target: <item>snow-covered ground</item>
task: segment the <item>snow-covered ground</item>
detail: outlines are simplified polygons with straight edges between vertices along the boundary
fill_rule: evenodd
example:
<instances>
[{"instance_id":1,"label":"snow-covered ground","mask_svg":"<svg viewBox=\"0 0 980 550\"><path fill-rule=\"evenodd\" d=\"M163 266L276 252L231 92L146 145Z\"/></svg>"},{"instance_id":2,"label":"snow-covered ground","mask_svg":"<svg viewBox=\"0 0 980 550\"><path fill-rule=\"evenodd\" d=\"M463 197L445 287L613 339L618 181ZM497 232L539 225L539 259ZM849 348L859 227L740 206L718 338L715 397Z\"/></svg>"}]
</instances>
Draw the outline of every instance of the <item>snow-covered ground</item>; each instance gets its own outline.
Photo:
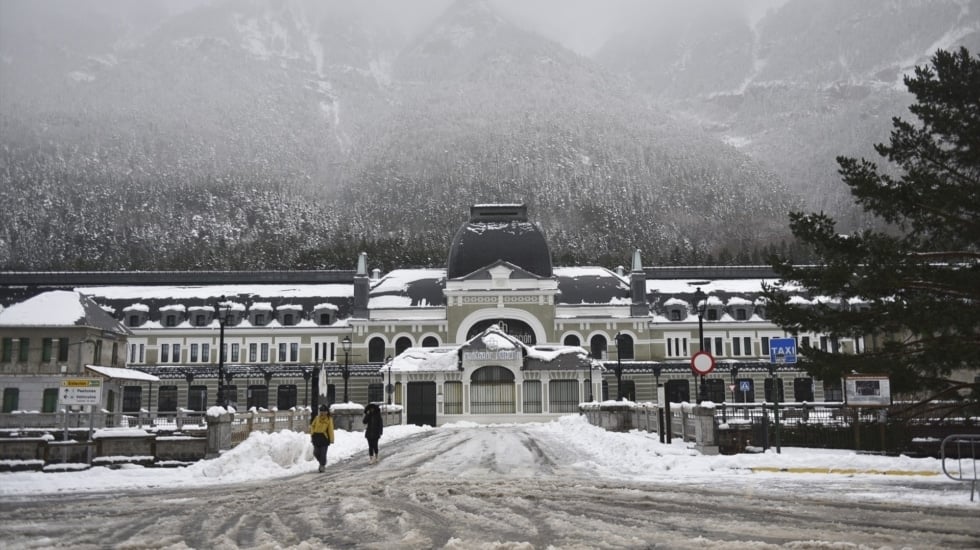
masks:
<instances>
[{"instance_id":1,"label":"snow-covered ground","mask_svg":"<svg viewBox=\"0 0 980 550\"><path fill-rule=\"evenodd\" d=\"M496 425L455 424L439 427L389 426L381 439L381 464L369 466L362 433L337 430L326 474L317 474L308 435L300 433L256 434L221 457L178 469L132 467L65 473L0 473L0 536L15 548L34 548L67 544L148 547L305 548L346 546L455 548L630 547L658 544L668 547L727 547L735 541L758 547L847 547L922 547L935 544L973 548L980 544L980 502L970 502L969 486L946 478L940 460L856 454L848 451L790 448L758 454L704 456L678 440L662 445L655 434L607 432L574 415L544 424ZM93 492L125 491L111 506ZM778 517L779 529L771 531L765 526Z\"/></svg>"},{"instance_id":2,"label":"snow-covered ground","mask_svg":"<svg viewBox=\"0 0 980 550\"><path fill-rule=\"evenodd\" d=\"M603 478L682 483L710 480L715 482L724 477L742 478L754 473L759 479L778 472L780 478L799 477L811 486L824 480L856 475L913 477L921 481L934 481L946 487L950 480L943 474L940 460L929 458L890 457L835 450L783 447L780 454L770 448L766 453L708 456L700 454L678 439L669 445L660 444L657 435L642 432L614 433L591 426L580 416L568 416L554 422L529 426L568 442L568 447L575 450L577 466ZM154 488L183 488L287 477L317 470L308 435L287 431L273 434L255 433L239 446L217 458L199 462L185 468L149 468L130 466L114 469L96 467L82 472L66 473L21 472L0 474L0 496L24 495ZM969 505L969 491L964 486L956 491L913 491L896 496L893 486L886 486L877 498L891 501L898 497L926 505ZM346 459L367 452L362 433L337 430L335 444L329 448L329 468ZM467 423L456 423L437 428L412 426L389 426L385 430L381 446L422 431L446 429L486 429L490 427ZM479 458L457 450L456 459L459 463L479 462ZM874 493L865 493L864 498L875 498ZM471 453L481 452L477 447Z\"/></svg>"}]
</instances>

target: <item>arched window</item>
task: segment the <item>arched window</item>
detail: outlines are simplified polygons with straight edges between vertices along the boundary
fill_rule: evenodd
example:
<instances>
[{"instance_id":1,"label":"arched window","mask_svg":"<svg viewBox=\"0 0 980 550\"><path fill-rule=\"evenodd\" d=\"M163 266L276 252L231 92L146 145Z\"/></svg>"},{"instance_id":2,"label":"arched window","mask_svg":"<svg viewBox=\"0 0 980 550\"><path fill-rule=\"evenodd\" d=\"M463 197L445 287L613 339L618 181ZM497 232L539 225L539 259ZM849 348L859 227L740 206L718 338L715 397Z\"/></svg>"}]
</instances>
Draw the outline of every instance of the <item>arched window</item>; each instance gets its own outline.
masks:
<instances>
[{"instance_id":1,"label":"arched window","mask_svg":"<svg viewBox=\"0 0 980 550\"><path fill-rule=\"evenodd\" d=\"M385 343L383 339L379 337L375 337L369 341L368 350L368 363L383 363L385 356Z\"/></svg>"},{"instance_id":2,"label":"arched window","mask_svg":"<svg viewBox=\"0 0 980 550\"><path fill-rule=\"evenodd\" d=\"M426 336L422 341L422 347L438 347L439 343L438 339L433 336Z\"/></svg>"},{"instance_id":3,"label":"arched window","mask_svg":"<svg viewBox=\"0 0 980 550\"><path fill-rule=\"evenodd\" d=\"M618 334L616 338L617 342L617 351L619 359L634 359L634 342L632 337L626 334Z\"/></svg>"},{"instance_id":4,"label":"arched window","mask_svg":"<svg viewBox=\"0 0 980 550\"><path fill-rule=\"evenodd\" d=\"M513 373L504 367L496 366L485 366L473 372L470 385L471 395L471 414L504 414L516 412L515 395L515 381Z\"/></svg>"},{"instance_id":5,"label":"arched window","mask_svg":"<svg viewBox=\"0 0 980 550\"><path fill-rule=\"evenodd\" d=\"M592 357L599 359L606 359L607 341L603 335L595 335L590 340L590 349Z\"/></svg>"},{"instance_id":6,"label":"arched window","mask_svg":"<svg viewBox=\"0 0 980 550\"><path fill-rule=\"evenodd\" d=\"M578 336L573 334L565 336L563 343L566 346L580 346L581 342Z\"/></svg>"},{"instance_id":7,"label":"arched window","mask_svg":"<svg viewBox=\"0 0 980 550\"><path fill-rule=\"evenodd\" d=\"M405 350L412 346L411 340L407 337L401 337L396 340L395 345L395 354L399 355Z\"/></svg>"}]
</instances>

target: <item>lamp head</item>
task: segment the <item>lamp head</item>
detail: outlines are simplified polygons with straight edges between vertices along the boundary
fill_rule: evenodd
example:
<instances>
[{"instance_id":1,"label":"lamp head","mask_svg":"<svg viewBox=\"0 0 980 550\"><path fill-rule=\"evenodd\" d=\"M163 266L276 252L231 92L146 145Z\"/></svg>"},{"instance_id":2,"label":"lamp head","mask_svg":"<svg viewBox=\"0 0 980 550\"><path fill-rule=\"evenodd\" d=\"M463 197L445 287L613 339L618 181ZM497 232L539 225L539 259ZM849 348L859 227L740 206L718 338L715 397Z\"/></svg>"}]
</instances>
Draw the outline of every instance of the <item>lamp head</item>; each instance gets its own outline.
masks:
<instances>
[{"instance_id":1,"label":"lamp head","mask_svg":"<svg viewBox=\"0 0 980 550\"><path fill-rule=\"evenodd\" d=\"M352 344L351 339L347 336L345 336L342 340L342 348L345 353L346 353L350 352Z\"/></svg>"},{"instance_id":2,"label":"lamp head","mask_svg":"<svg viewBox=\"0 0 980 550\"><path fill-rule=\"evenodd\" d=\"M694 292L695 307L698 314L703 316L704 312L705 312L707 303L706 302L707 295L702 291L700 287L697 287L695 293Z\"/></svg>"}]
</instances>

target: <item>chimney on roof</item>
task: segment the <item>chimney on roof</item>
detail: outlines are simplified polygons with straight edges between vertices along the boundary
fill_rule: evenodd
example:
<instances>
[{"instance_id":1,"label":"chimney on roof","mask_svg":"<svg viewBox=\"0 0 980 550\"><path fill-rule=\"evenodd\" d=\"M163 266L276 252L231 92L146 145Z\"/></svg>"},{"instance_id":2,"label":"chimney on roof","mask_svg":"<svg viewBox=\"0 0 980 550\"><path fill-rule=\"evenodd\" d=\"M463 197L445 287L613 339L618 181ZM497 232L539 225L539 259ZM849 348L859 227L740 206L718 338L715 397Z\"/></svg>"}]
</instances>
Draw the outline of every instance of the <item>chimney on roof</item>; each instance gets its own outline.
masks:
<instances>
[{"instance_id":1,"label":"chimney on roof","mask_svg":"<svg viewBox=\"0 0 980 550\"><path fill-rule=\"evenodd\" d=\"M631 302L630 313L632 317L649 316L649 305L646 299L646 277L642 265L640 249L636 249L633 256L632 265L632 269L630 275L630 286Z\"/></svg>"},{"instance_id":2,"label":"chimney on roof","mask_svg":"<svg viewBox=\"0 0 980 550\"><path fill-rule=\"evenodd\" d=\"M368 318L368 304L370 285L370 280L367 273L367 256L366 252L361 252L358 258L357 269L354 279L354 290L353 317L358 318Z\"/></svg>"}]
</instances>

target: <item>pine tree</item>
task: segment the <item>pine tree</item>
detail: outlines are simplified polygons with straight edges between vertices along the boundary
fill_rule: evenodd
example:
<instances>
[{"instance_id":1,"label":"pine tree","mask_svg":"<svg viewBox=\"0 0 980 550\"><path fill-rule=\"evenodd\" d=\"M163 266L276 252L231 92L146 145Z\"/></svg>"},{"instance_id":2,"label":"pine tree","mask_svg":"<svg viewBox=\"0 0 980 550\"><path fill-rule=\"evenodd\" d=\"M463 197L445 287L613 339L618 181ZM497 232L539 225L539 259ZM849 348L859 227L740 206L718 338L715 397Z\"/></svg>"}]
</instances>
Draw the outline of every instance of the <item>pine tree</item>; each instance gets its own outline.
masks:
<instances>
[{"instance_id":1,"label":"pine tree","mask_svg":"<svg viewBox=\"0 0 980 550\"><path fill-rule=\"evenodd\" d=\"M799 241L810 247L817 260L815 266L794 265L791 260L774 256L772 263L783 282L766 289L772 320L789 332L817 332L835 337L864 336L868 348L859 354L835 354L813 349L801 349L806 358L804 366L813 375L828 381L852 372L889 374L893 392L963 388L951 382L952 373L966 369L976 399L975 377L980 370L980 134L980 56L973 58L965 48L955 53L939 50L932 59L932 66L919 67L903 80L916 101L909 109L920 121L916 125L894 117L890 144L876 144L876 151L892 164L886 172L867 160L838 157L839 172L860 207L888 223L886 230L865 230L842 236L835 229L835 221L823 213L791 213L790 228ZM801 293L800 286L808 295L830 297L830 303L802 307L788 302L789 296Z\"/></svg>"}]
</instances>

